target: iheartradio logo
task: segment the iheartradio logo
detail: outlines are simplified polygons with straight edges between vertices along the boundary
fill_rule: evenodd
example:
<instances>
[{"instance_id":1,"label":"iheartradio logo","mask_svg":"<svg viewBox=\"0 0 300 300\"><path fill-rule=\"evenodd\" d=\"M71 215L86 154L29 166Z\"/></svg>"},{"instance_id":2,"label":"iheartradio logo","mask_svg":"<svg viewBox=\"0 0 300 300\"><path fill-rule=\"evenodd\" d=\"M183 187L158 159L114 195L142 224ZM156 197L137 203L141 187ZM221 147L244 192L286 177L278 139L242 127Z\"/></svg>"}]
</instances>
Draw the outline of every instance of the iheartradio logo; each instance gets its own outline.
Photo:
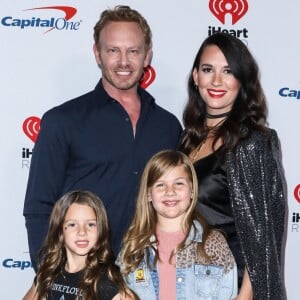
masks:
<instances>
[{"instance_id":1,"label":"iheartradio logo","mask_svg":"<svg viewBox=\"0 0 300 300\"><path fill-rule=\"evenodd\" d=\"M232 25L233 25L238 21L247 13L248 9L248 4L247 0L210 0L209 3L209 8L210 10L217 19L223 24L225 24L225 18L226 14L230 14L232 18Z\"/></svg>"},{"instance_id":2,"label":"iheartradio logo","mask_svg":"<svg viewBox=\"0 0 300 300\"><path fill-rule=\"evenodd\" d=\"M39 118L35 116L30 116L24 120L22 128L23 128L23 131L29 139L30 138L35 144L40 128L41 119Z\"/></svg>"},{"instance_id":3,"label":"iheartradio logo","mask_svg":"<svg viewBox=\"0 0 300 300\"><path fill-rule=\"evenodd\" d=\"M153 67L149 65L148 67L144 68L144 73L142 77L139 82L140 82L140 86L145 89L150 85L151 85L153 81L154 81L156 77L156 73Z\"/></svg>"},{"instance_id":4,"label":"iheartradio logo","mask_svg":"<svg viewBox=\"0 0 300 300\"><path fill-rule=\"evenodd\" d=\"M300 204L300 184L299 184L295 187L294 192L294 196L297 202Z\"/></svg>"}]
</instances>

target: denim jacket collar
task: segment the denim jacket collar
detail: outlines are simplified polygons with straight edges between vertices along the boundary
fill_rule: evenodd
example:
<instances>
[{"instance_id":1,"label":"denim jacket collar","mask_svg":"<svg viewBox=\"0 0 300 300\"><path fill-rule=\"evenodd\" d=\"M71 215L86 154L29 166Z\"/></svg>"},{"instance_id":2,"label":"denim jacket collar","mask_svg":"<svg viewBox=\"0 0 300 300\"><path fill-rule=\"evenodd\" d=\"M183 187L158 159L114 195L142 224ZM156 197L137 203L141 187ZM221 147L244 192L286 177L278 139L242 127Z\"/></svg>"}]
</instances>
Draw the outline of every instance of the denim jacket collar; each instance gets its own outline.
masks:
<instances>
[{"instance_id":1,"label":"denim jacket collar","mask_svg":"<svg viewBox=\"0 0 300 300\"><path fill-rule=\"evenodd\" d=\"M203 229L201 225L198 221L193 221L193 225L195 226L192 226L185 243L186 245L189 244L194 241L195 242L202 242Z\"/></svg>"}]
</instances>

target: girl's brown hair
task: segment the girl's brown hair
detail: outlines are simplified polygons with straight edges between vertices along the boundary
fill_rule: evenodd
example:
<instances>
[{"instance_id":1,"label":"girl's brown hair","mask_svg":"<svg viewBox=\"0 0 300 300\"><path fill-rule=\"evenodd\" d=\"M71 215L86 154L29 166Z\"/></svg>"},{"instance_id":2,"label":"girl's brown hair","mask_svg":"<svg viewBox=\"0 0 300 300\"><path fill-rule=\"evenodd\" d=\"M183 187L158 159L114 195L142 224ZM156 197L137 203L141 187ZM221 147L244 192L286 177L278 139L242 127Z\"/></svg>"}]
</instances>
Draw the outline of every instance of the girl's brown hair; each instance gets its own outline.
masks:
<instances>
[{"instance_id":1,"label":"girl's brown hair","mask_svg":"<svg viewBox=\"0 0 300 300\"><path fill-rule=\"evenodd\" d=\"M106 273L109 279L116 283L121 293L131 293L127 289L124 283L118 268L114 264L112 252L110 247L108 222L105 208L99 197L88 191L71 191L60 198L56 203L51 214L50 219L48 232L40 254L40 263L36 279L36 287L38 299L47 299L47 296L55 279L64 268L67 260L63 234L63 225L67 211L73 203L89 206L95 211L98 236L97 242L88 254L86 260L86 268L84 269L80 288L82 292L83 299L87 299L94 300L99 298L97 288L101 279L101 272Z\"/></svg>"}]
</instances>

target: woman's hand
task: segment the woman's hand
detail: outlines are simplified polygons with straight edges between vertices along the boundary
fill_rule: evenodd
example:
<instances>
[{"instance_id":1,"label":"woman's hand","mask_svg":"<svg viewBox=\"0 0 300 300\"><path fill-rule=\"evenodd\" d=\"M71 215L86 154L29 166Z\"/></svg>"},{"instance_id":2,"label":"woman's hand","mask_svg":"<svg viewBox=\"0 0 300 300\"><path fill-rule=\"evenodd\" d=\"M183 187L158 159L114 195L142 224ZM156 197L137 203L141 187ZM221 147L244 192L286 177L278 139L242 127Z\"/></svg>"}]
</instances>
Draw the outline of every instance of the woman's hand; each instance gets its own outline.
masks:
<instances>
[{"instance_id":1,"label":"woman's hand","mask_svg":"<svg viewBox=\"0 0 300 300\"><path fill-rule=\"evenodd\" d=\"M246 268L247 267L245 267L243 279L239 294L238 295L235 299L236 300L253 300L253 292L251 283L248 272Z\"/></svg>"},{"instance_id":2,"label":"woman's hand","mask_svg":"<svg viewBox=\"0 0 300 300\"><path fill-rule=\"evenodd\" d=\"M115 296L114 297L112 300L133 300L137 299L134 297L129 296L131 295L126 294L126 295L122 293L121 295L120 293Z\"/></svg>"}]
</instances>

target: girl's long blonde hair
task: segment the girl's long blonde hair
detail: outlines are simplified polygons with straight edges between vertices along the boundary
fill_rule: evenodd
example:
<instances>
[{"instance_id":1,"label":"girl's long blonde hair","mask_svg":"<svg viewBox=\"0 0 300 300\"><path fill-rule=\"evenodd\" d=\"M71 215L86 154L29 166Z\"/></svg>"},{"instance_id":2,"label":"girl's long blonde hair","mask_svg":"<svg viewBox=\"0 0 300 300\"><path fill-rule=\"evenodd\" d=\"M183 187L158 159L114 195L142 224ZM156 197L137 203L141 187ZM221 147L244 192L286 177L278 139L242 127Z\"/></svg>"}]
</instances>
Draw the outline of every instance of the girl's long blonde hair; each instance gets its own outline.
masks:
<instances>
[{"instance_id":1,"label":"girl's long blonde hair","mask_svg":"<svg viewBox=\"0 0 300 300\"><path fill-rule=\"evenodd\" d=\"M157 214L153 207L152 202L148 202L148 194L149 190L160 177L167 172L177 166L183 166L192 184L191 203L183 219L182 229L186 234L186 238L192 226L194 226L193 221L196 220L202 225L204 233L203 236L203 243L200 243L199 250L201 253L205 253L203 246L208 234L208 227L203 217L198 214L196 210L196 206L198 194L198 186L197 177L193 165L187 156L181 152L174 150L165 150L156 154L150 159L146 165L141 179L139 191L137 198L135 215L131 224L127 232L124 237L122 245L122 250L119 258L122 265L122 271L125 275L135 270L138 266L144 257L145 251L149 259L149 248L157 243L157 240L152 241L151 237L156 235ZM186 239L175 248L177 252L184 247ZM157 251L156 258L159 258ZM152 248L156 251L156 247Z\"/></svg>"}]
</instances>

